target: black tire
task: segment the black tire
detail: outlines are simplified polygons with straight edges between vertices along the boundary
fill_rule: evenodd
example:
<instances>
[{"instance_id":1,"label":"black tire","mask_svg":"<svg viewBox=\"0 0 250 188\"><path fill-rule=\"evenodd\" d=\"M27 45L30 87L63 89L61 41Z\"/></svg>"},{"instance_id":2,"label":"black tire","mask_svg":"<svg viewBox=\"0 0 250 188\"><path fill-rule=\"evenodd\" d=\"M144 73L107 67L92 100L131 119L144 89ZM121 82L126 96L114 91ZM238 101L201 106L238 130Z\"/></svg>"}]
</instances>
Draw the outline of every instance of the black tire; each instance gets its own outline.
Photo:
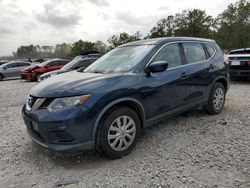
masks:
<instances>
[{"instance_id":1,"label":"black tire","mask_svg":"<svg viewBox=\"0 0 250 188\"><path fill-rule=\"evenodd\" d=\"M223 109L225 102L226 97L225 92L225 88L223 84L221 83L216 82L213 87L210 94L209 98L208 103L205 107L205 110L209 113L213 115L215 114L219 114ZM216 106L215 96L218 91L222 92L223 90L223 99L219 100L221 101L220 105Z\"/></svg>"},{"instance_id":2,"label":"black tire","mask_svg":"<svg viewBox=\"0 0 250 188\"><path fill-rule=\"evenodd\" d=\"M102 118L101 123L99 126L97 138L97 150L102 152L106 157L113 159L121 158L121 157L126 155L131 152L138 140L140 134L141 126L140 120L136 112L130 108L126 107L117 107L119 108L114 108L108 111L104 117ZM123 134L123 138L125 138L126 136L126 142L131 144L127 144L127 149L124 141L120 141L123 139L118 139L114 145L114 143L116 139L117 138L108 140L108 135L110 136L113 130L110 130L112 125L112 127L116 126L118 127L119 126L115 124L117 119L118 120L122 120L118 118L120 118L125 117L123 116L128 117L125 122L130 122L131 118L132 119L134 123L134 124L130 126L133 127L133 131L135 128L135 133L130 133L133 134L133 139L131 139L131 141L127 142L129 140L130 140L126 135L127 133ZM117 151L111 147L112 143L108 143L112 141L113 141L114 147L122 142L122 147L123 145L124 149L125 150ZM121 125L125 127L124 125L125 125L123 121L122 121ZM121 134L117 132L116 131L114 135Z\"/></svg>"},{"instance_id":3,"label":"black tire","mask_svg":"<svg viewBox=\"0 0 250 188\"><path fill-rule=\"evenodd\" d=\"M3 79L3 77L0 73L0 81L4 80Z\"/></svg>"},{"instance_id":4,"label":"black tire","mask_svg":"<svg viewBox=\"0 0 250 188\"><path fill-rule=\"evenodd\" d=\"M237 81L238 79L238 78L234 76L230 76L230 80L233 81Z\"/></svg>"},{"instance_id":5,"label":"black tire","mask_svg":"<svg viewBox=\"0 0 250 188\"><path fill-rule=\"evenodd\" d=\"M42 74L37 74L36 76L36 80L34 81L38 81L41 75Z\"/></svg>"}]
</instances>

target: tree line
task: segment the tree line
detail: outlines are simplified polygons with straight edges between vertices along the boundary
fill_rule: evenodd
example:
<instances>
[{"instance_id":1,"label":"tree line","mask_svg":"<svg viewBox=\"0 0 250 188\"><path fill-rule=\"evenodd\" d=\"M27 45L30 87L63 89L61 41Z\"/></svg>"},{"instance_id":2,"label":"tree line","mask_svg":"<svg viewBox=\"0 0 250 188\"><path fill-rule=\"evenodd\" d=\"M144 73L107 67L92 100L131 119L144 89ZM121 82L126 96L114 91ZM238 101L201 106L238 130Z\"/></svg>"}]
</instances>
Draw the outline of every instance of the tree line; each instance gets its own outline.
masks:
<instances>
[{"instance_id":1,"label":"tree line","mask_svg":"<svg viewBox=\"0 0 250 188\"><path fill-rule=\"evenodd\" d=\"M220 14L215 18L209 15L203 10L198 9L186 10L183 11L174 15L170 15L165 18L160 19L153 27L145 37L138 31L132 35L125 32L116 35L112 35L108 40L108 45L101 41L94 42L81 40L77 41L72 44L62 43L55 46L41 46L37 45L21 46L12 54L16 58L45 58L58 57L67 58L82 54L85 54L92 51L98 51L103 54L112 49L120 45L137 40L162 37L184 36L189 37L198 37L215 39L221 48L229 50L237 48L241 48L250 47L250 3L246 0L239 0L238 2L231 4Z\"/></svg>"}]
</instances>

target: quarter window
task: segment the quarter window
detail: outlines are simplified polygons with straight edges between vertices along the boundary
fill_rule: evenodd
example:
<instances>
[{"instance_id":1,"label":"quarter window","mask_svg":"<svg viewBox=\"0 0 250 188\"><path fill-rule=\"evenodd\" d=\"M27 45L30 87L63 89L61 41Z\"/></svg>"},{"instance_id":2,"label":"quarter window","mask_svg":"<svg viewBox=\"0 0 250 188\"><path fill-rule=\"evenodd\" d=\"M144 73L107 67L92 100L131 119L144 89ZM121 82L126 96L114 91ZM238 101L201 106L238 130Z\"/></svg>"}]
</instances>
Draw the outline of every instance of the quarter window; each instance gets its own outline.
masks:
<instances>
[{"instance_id":1,"label":"quarter window","mask_svg":"<svg viewBox=\"0 0 250 188\"><path fill-rule=\"evenodd\" d=\"M183 43L183 46L187 61L187 63L192 63L202 61L207 59L206 56L203 46L199 43Z\"/></svg>"},{"instance_id":2,"label":"quarter window","mask_svg":"<svg viewBox=\"0 0 250 188\"><path fill-rule=\"evenodd\" d=\"M180 51L179 46L178 44L171 44L163 47L155 56L152 61L152 62L161 61L167 61L168 63L168 68L176 67L182 65L182 60Z\"/></svg>"},{"instance_id":3,"label":"quarter window","mask_svg":"<svg viewBox=\"0 0 250 188\"><path fill-rule=\"evenodd\" d=\"M209 58L214 54L215 50L211 45L207 44L205 44L205 46L207 50L209 57Z\"/></svg>"}]
</instances>

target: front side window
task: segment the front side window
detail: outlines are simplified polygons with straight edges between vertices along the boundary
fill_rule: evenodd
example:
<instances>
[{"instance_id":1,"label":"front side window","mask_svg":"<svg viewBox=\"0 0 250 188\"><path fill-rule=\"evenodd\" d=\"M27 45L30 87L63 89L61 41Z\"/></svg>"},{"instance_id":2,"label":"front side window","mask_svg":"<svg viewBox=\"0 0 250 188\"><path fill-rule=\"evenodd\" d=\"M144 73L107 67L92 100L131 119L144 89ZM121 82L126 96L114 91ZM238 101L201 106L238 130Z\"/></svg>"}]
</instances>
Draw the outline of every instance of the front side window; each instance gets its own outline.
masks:
<instances>
[{"instance_id":1,"label":"front side window","mask_svg":"<svg viewBox=\"0 0 250 188\"><path fill-rule=\"evenodd\" d=\"M10 64L9 64L5 67L8 68L13 68L17 67L17 63L12 63Z\"/></svg>"},{"instance_id":2,"label":"front side window","mask_svg":"<svg viewBox=\"0 0 250 188\"><path fill-rule=\"evenodd\" d=\"M103 56L97 60L87 68L86 68L84 72L103 73L122 72L126 72L130 71L135 68L154 46L155 45L137 45L133 46L129 46L119 47L114 49Z\"/></svg>"},{"instance_id":3,"label":"front side window","mask_svg":"<svg viewBox=\"0 0 250 188\"><path fill-rule=\"evenodd\" d=\"M167 61L168 65L168 68L171 68L176 67L182 65L182 60L180 51L179 46L178 44L171 44L163 47L155 56L152 60L151 62L162 61Z\"/></svg>"},{"instance_id":4,"label":"front side window","mask_svg":"<svg viewBox=\"0 0 250 188\"><path fill-rule=\"evenodd\" d=\"M187 42L189 43L183 43L183 46L187 61L187 63L193 63L205 60L207 59L206 56L203 46L199 43L195 43L189 42L191 43Z\"/></svg>"}]
</instances>

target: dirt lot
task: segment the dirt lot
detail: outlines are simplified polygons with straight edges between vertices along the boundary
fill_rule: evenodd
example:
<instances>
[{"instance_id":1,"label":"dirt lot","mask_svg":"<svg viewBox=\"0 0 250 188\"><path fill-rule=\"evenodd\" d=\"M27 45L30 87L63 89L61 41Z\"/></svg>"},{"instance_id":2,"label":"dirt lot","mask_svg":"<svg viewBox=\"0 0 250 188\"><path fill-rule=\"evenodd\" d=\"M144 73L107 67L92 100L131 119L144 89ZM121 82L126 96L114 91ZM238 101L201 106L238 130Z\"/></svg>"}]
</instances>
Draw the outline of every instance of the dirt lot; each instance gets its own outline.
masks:
<instances>
[{"instance_id":1,"label":"dirt lot","mask_svg":"<svg viewBox=\"0 0 250 188\"><path fill-rule=\"evenodd\" d=\"M78 184L69 185L66 187L250 187L250 82L233 82L227 97L224 111L219 115L211 116L202 111L197 109L158 124L144 131L138 144L131 154L118 160L109 160L102 156L96 153L72 154L60 154L49 151L38 146L31 141L28 137L25 126L21 117L21 108L30 89L36 83L22 82L18 80L0 82L0 162L0 187L4 188L9 187L55 187L55 183L60 180L79 180Z\"/></svg>"}]
</instances>

